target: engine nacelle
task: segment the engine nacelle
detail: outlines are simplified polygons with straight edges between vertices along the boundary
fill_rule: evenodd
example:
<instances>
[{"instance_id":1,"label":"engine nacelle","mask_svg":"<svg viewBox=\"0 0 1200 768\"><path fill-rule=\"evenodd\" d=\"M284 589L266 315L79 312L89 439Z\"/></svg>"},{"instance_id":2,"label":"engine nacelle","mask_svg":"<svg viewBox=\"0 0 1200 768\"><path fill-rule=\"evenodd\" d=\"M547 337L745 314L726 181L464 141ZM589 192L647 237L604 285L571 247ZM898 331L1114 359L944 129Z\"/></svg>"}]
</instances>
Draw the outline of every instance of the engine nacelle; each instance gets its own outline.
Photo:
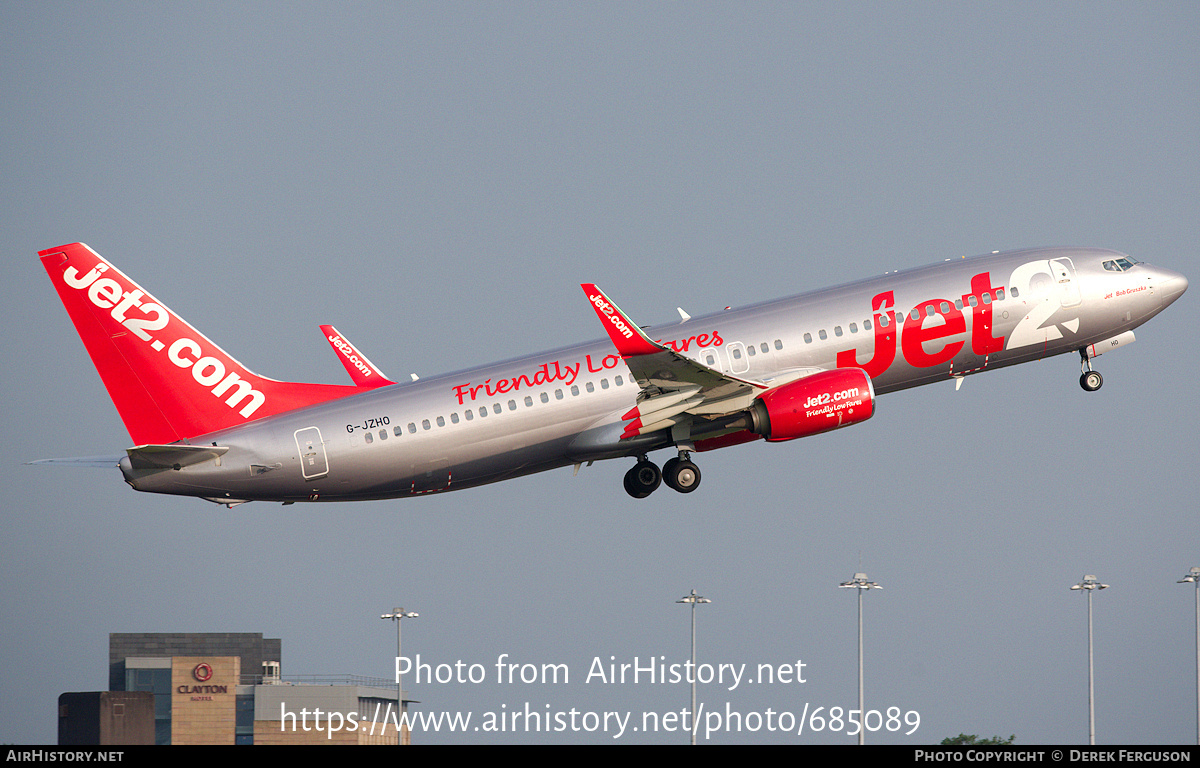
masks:
<instances>
[{"instance_id":1,"label":"engine nacelle","mask_svg":"<svg viewBox=\"0 0 1200 768\"><path fill-rule=\"evenodd\" d=\"M750 410L752 420L751 431L764 436L769 441L786 441L821 433L867 420L873 415L875 397L870 377L860 368L843 368L816 373L767 392L755 400Z\"/></svg>"}]
</instances>

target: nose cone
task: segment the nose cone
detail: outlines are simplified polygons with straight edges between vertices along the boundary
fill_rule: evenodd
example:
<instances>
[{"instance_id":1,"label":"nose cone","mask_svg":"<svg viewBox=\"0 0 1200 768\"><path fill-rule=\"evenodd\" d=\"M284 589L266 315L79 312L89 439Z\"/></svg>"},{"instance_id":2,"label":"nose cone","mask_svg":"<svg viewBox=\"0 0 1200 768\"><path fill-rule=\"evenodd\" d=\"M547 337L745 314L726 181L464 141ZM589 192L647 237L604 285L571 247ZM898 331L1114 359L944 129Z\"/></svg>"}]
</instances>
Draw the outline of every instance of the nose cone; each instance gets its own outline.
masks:
<instances>
[{"instance_id":1,"label":"nose cone","mask_svg":"<svg viewBox=\"0 0 1200 768\"><path fill-rule=\"evenodd\" d=\"M1157 269L1158 275L1155 281L1154 288L1160 299L1162 306L1166 307L1180 297L1188 289L1188 279L1183 275L1166 269Z\"/></svg>"}]
</instances>

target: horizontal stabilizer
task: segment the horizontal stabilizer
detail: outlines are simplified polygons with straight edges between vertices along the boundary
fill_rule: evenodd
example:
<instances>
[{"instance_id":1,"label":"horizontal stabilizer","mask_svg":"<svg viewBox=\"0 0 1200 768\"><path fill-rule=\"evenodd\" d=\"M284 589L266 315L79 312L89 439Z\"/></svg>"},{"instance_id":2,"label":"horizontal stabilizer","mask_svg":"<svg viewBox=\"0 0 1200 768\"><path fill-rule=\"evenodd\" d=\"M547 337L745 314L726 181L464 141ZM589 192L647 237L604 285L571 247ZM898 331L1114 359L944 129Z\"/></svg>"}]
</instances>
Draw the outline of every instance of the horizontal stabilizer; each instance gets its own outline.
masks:
<instances>
[{"instance_id":1,"label":"horizontal stabilizer","mask_svg":"<svg viewBox=\"0 0 1200 768\"><path fill-rule=\"evenodd\" d=\"M45 459L25 462L29 465L53 465L79 467L112 468L117 468L123 456L119 455L110 455Z\"/></svg>"},{"instance_id":2,"label":"horizontal stabilizer","mask_svg":"<svg viewBox=\"0 0 1200 768\"><path fill-rule=\"evenodd\" d=\"M126 449L133 469L178 469L184 466L200 463L218 458L230 449L226 446L205 446L174 444L167 445L144 445Z\"/></svg>"}]
</instances>

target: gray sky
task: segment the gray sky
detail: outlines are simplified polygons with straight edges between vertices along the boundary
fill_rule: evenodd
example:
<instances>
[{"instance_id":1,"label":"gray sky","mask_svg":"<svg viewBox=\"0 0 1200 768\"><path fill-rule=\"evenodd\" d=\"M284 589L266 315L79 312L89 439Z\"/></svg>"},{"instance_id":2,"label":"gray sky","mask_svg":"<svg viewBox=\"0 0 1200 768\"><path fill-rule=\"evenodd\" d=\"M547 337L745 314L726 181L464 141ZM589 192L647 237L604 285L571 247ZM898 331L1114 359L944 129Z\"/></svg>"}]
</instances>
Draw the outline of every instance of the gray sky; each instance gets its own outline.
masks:
<instances>
[{"instance_id":1,"label":"gray sky","mask_svg":"<svg viewBox=\"0 0 1200 768\"><path fill-rule=\"evenodd\" d=\"M392 377L436 373L599 337L600 329L577 284L594 280L640 323L668 322L680 305L693 315L958 256L1039 244L1107 246L1198 278L1200 232L1200 5L1193 3L15 3L0 4L0 230L13 272L3 342L5 535L0 540L0 742L54 742L59 693L106 688L109 631L258 631L283 640L285 674L390 674L395 630L377 616L399 604L422 615L405 626L405 652L428 662L484 664L488 682L407 685L426 712L560 711L677 712L689 703L687 685L584 683L594 658L686 660L689 610L673 602L693 587L713 600L698 616L701 661L748 666L804 663L805 684L700 685L705 711L742 713L743 731L713 733L709 742L853 743L845 734L750 731L751 715L856 706L855 598L836 586L860 568L886 587L866 597L868 707L920 712L917 733L873 733L868 741L926 745L959 733L1016 735L1018 742L1087 742L1086 605L1069 587L1091 572L1113 587L1095 597L1097 741L1183 744L1196 738L1192 587L1173 583L1199 561L1196 438L1189 295L1138 332L1138 343L1100 358L1104 390L1084 394L1072 355L883 397L871 423L797 443L745 446L701 455L702 489L635 502L620 487L626 460L427 498L343 505L217 505L132 492L117 472L23 466L30 459L120 452L130 442L35 255L37 250L83 239L241 361L275 379L344 383L347 377L316 327L332 322ZM687 742L686 734L613 732L418 734L420 742ZM568 664L570 684L495 684L493 663L505 652L513 662Z\"/></svg>"}]
</instances>

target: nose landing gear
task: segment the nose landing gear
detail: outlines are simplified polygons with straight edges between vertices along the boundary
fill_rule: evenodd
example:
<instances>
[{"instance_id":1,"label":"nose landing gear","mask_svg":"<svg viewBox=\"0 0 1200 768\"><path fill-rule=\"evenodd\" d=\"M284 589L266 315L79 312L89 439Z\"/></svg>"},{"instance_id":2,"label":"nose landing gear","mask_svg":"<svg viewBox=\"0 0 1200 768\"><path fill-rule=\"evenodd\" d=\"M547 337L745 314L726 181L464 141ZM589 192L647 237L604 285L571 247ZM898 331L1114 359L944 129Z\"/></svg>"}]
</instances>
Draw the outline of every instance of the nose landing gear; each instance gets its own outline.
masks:
<instances>
[{"instance_id":1,"label":"nose landing gear","mask_svg":"<svg viewBox=\"0 0 1200 768\"><path fill-rule=\"evenodd\" d=\"M1098 372L1092 370L1091 359L1088 355L1086 349L1080 349L1081 364L1082 372L1079 382L1081 387L1086 391L1092 392L1100 389L1103 383L1103 376Z\"/></svg>"}]
</instances>

